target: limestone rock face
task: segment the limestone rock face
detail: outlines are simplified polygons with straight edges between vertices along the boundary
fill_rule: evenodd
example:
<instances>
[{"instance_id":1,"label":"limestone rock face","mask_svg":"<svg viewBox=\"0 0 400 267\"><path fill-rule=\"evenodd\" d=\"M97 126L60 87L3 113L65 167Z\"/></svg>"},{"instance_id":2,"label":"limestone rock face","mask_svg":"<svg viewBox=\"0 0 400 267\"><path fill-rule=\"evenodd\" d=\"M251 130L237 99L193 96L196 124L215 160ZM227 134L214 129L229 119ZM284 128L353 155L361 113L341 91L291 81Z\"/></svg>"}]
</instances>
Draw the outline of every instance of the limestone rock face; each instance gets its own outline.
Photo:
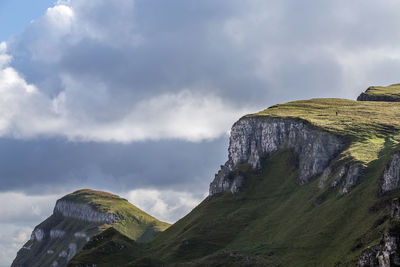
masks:
<instances>
[{"instance_id":1,"label":"limestone rock face","mask_svg":"<svg viewBox=\"0 0 400 267\"><path fill-rule=\"evenodd\" d=\"M78 203L60 199L62 200L58 200L54 209L54 214L60 214L65 217L69 217L89 222L102 223L111 223L115 222L118 218L117 214L108 213L104 213L96 211L90 206L86 204Z\"/></svg>"},{"instance_id":2,"label":"limestone rock face","mask_svg":"<svg viewBox=\"0 0 400 267\"><path fill-rule=\"evenodd\" d=\"M224 191L238 192L239 188L243 181L243 177L231 177L230 174L238 164L246 163L250 164L254 168L260 168L260 158L266 156L281 149L292 149L298 157L299 175L298 180L299 184L304 184L314 177L322 173L327 167L329 163L345 146L344 142L340 137L314 127L301 120L285 118L259 117L244 117L233 125L231 132L228 160L218 173L210 186L210 196Z\"/></svg>"},{"instance_id":3,"label":"limestone rock face","mask_svg":"<svg viewBox=\"0 0 400 267\"><path fill-rule=\"evenodd\" d=\"M400 152L397 152L392 155L391 159L384 172L383 176L383 180L381 188L383 193L385 193L391 191L400 187Z\"/></svg>"},{"instance_id":4,"label":"limestone rock face","mask_svg":"<svg viewBox=\"0 0 400 267\"><path fill-rule=\"evenodd\" d=\"M351 163L353 164L346 164L341 167L334 180L331 184L332 189L338 187L336 186L342 185L341 188L341 194L345 194L349 193L352 188L356 185L362 173L363 169L360 164L355 163ZM326 178L326 173L329 169L325 170L322 176L320 181L320 185L325 182Z\"/></svg>"}]
</instances>

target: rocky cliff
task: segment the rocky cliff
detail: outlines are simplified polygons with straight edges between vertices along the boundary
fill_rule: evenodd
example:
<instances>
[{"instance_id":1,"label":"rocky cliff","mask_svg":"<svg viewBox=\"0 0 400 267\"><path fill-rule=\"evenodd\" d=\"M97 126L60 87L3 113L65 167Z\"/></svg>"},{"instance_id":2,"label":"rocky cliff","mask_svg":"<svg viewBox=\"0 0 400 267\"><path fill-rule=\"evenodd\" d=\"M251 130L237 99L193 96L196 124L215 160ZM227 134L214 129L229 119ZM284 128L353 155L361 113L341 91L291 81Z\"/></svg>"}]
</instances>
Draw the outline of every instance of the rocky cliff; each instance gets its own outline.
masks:
<instances>
[{"instance_id":1,"label":"rocky cliff","mask_svg":"<svg viewBox=\"0 0 400 267\"><path fill-rule=\"evenodd\" d=\"M95 203L78 197L66 198L57 203L53 216L92 225L112 224L113 228L96 235L83 250L73 242L66 243L58 250L45 248L48 254L67 259L74 250L79 252L70 262L71 266L94 266L99 263L108 266L224 266L233 261L237 266L293 266L393 266L400 265L400 151L400 103L373 101L368 101L359 101L340 99L314 99L297 101L276 105L257 113L244 116L232 126L227 162L221 168L210 185L209 196L186 216L145 245L125 239L126 235L133 232L132 227L122 234L120 220L127 221L124 212L120 209L111 208L98 198ZM37 227L32 235L35 242L43 244L48 239L60 240L72 236L81 238L94 237L81 229L71 234L63 227ZM368 90L368 95L393 96L400 90L399 84L387 87L375 87ZM27 244L26 249L32 248Z\"/></svg>"},{"instance_id":2,"label":"rocky cliff","mask_svg":"<svg viewBox=\"0 0 400 267\"><path fill-rule=\"evenodd\" d=\"M159 221L147 214L137 208L124 199L112 194L104 192L91 190L79 190L62 198L57 201L52 215L34 229L30 239L18 253L12 265L14 267L21 266L65 266L84 246L92 237L100 233L111 226L121 231L133 240L145 241L153 237L169 225Z\"/></svg>"},{"instance_id":3,"label":"rocky cliff","mask_svg":"<svg viewBox=\"0 0 400 267\"><path fill-rule=\"evenodd\" d=\"M110 213L99 212L89 205L88 204L78 203L60 199L62 200L58 200L54 209L54 214L57 215L59 214L65 217L78 219L86 222L95 223L101 223L112 224L118 220L118 214Z\"/></svg>"},{"instance_id":4,"label":"rocky cliff","mask_svg":"<svg viewBox=\"0 0 400 267\"><path fill-rule=\"evenodd\" d=\"M243 180L240 175L233 177L230 174L239 164L248 163L254 168L260 168L260 159L269 155L281 149L292 149L296 155L298 160L299 172L298 183L302 184L306 183L311 179L322 173L327 167L330 161L336 157L345 147L345 143L342 138L312 126L308 123L301 120L277 118L259 117L243 117L233 125L231 131L228 160L216 176L210 187L210 196L226 191L230 191L234 193L238 192Z\"/></svg>"}]
</instances>

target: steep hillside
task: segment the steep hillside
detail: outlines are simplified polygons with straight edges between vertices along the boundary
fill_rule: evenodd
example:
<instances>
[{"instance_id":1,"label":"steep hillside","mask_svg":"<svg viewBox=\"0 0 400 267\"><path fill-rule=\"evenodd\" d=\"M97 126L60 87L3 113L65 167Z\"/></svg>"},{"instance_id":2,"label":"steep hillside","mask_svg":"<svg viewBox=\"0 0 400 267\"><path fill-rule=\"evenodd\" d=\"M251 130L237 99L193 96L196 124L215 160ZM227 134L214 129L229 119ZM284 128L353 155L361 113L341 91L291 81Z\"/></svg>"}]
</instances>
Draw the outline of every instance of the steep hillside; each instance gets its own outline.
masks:
<instances>
[{"instance_id":1,"label":"steep hillside","mask_svg":"<svg viewBox=\"0 0 400 267\"><path fill-rule=\"evenodd\" d=\"M18 253L12 265L13 266L65 266L74 255L81 250L84 245L95 235L99 234L111 226L131 239L141 243L151 239L160 232L166 229L169 225L166 223L161 222L137 208L126 200L116 195L104 192L84 189L65 196L57 201L52 215L34 229L31 238Z\"/></svg>"},{"instance_id":2,"label":"steep hillside","mask_svg":"<svg viewBox=\"0 0 400 267\"><path fill-rule=\"evenodd\" d=\"M400 205L399 201L400 191L400 103L383 101L356 101L340 99L312 99L276 105L258 113L244 116L232 126L227 162L222 166L211 183L209 197L183 218L148 243L142 245L133 243L125 248L123 253L131 255L120 265L134 266L206 266L271 266L400 266ZM100 266L111 266L114 261L121 258L122 252L111 252L100 255L86 250L84 258L78 255L71 261L71 266L78 266L82 263ZM394 95L400 88L389 86L374 94L378 96L373 100L385 100L389 89ZM90 249L94 252L109 242L104 240Z\"/></svg>"}]
</instances>

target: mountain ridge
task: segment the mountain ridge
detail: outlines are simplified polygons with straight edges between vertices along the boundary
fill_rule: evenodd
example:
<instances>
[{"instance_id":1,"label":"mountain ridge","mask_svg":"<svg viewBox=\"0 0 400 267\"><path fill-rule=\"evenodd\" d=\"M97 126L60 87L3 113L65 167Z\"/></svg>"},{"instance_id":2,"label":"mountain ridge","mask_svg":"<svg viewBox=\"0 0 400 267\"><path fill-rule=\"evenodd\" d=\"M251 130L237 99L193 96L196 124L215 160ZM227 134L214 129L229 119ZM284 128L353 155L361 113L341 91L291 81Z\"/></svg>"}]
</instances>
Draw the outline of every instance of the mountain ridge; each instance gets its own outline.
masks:
<instances>
[{"instance_id":1,"label":"mountain ridge","mask_svg":"<svg viewBox=\"0 0 400 267\"><path fill-rule=\"evenodd\" d=\"M389 93L393 95L400 91L398 84L362 92L358 101L339 99L310 99L275 105L257 113L246 115L233 124L228 151L228 160L221 168L211 183L209 196L183 218L144 244L126 239L128 233L117 229L99 232L95 237L97 241L82 250L71 259L69 266L111 266L117 262L122 266L215 266L229 263L233 266L388 266L400 264L400 205L398 201L400 193L400 105L396 99L386 97ZM372 91L376 96L367 98L362 95L371 95Z\"/></svg>"}]
</instances>

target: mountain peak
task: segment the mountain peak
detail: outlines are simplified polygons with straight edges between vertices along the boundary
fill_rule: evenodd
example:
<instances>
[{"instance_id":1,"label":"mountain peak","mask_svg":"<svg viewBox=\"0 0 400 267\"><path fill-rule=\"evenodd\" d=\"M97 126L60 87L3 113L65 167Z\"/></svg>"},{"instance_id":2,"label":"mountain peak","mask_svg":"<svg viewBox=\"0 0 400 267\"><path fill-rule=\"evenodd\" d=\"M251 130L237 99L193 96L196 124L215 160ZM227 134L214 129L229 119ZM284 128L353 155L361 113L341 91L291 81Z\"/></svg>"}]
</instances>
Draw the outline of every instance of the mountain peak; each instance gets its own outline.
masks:
<instances>
[{"instance_id":1,"label":"mountain peak","mask_svg":"<svg viewBox=\"0 0 400 267\"><path fill-rule=\"evenodd\" d=\"M53 214L39 225L35 227L30 239L17 254L12 266L66 266L76 253L78 253L91 238L111 227L123 235L132 240L139 242L144 242L150 240L159 233L167 228L169 224L160 221L131 204L125 199L113 194L106 192L87 189L81 189L65 196L56 201Z\"/></svg>"}]
</instances>

